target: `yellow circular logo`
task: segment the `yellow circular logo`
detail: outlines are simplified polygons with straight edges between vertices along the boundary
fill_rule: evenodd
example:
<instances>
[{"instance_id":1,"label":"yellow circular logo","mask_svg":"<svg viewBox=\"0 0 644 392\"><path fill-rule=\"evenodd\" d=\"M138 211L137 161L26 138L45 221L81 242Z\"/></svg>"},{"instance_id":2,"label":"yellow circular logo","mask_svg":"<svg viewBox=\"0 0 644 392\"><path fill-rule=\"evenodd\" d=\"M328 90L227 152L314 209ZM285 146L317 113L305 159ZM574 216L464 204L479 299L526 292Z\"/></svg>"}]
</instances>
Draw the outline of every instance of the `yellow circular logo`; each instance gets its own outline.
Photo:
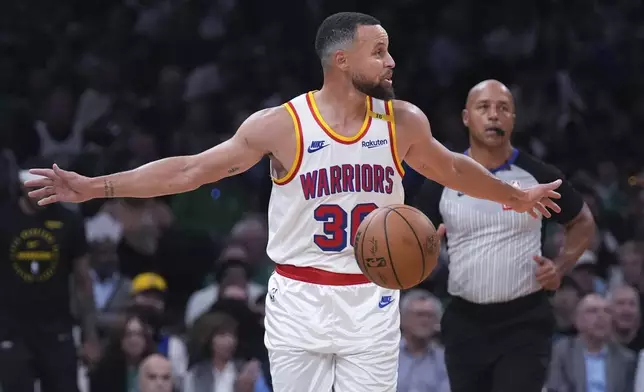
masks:
<instances>
[{"instance_id":1,"label":"yellow circular logo","mask_svg":"<svg viewBox=\"0 0 644 392\"><path fill-rule=\"evenodd\" d=\"M59 246L54 235L49 231L39 228L30 228L22 231L18 237L14 238L10 246L10 257L13 268L20 277L25 281L30 283L35 282L41 282L49 280L55 272L59 262Z\"/></svg>"}]
</instances>

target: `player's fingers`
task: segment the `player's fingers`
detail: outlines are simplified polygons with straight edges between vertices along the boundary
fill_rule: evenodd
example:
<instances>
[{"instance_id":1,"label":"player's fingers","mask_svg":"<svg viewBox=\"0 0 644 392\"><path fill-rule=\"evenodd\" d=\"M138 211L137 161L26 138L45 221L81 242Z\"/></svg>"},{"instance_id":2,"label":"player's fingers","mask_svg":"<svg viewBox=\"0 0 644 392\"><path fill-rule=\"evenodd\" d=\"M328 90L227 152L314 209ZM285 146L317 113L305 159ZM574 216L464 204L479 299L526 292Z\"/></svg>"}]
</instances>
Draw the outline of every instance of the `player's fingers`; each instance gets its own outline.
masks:
<instances>
[{"instance_id":1,"label":"player's fingers","mask_svg":"<svg viewBox=\"0 0 644 392\"><path fill-rule=\"evenodd\" d=\"M35 199L42 199L49 196L53 195L55 192L53 187L49 186L45 186L45 187L32 191L28 192L28 196Z\"/></svg>"},{"instance_id":2,"label":"player's fingers","mask_svg":"<svg viewBox=\"0 0 644 392\"><path fill-rule=\"evenodd\" d=\"M537 203L535 207L544 217L549 218L551 217L551 214L549 210L541 203Z\"/></svg>"},{"instance_id":3,"label":"player's fingers","mask_svg":"<svg viewBox=\"0 0 644 392\"><path fill-rule=\"evenodd\" d=\"M30 169L29 172L30 174L40 176L46 177L52 179L54 179L56 176L55 172L51 169Z\"/></svg>"},{"instance_id":4,"label":"player's fingers","mask_svg":"<svg viewBox=\"0 0 644 392\"><path fill-rule=\"evenodd\" d=\"M548 184L547 185L548 189L552 190L556 189L562 184L562 180L560 179L557 180L552 182Z\"/></svg>"},{"instance_id":5,"label":"player's fingers","mask_svg":"<svg viewBox=\"0 0 644 392\"><path fill-rule=\"evenodd\" d=\"M541 200L541 204L542 204L550 210L556 213L557 213L561 212L561 208L557 203L552 200L548 198L544 198Z\"/></svg>"},{"instance_id":6,"label":"player's fingers","mask_svg":"<svg viewBox=\"0 0 644 392\"><path fill-rule=\"evenodd\" d=\"M27 188L40 188L53 185L54 181L48 178L45 177L43 178L34 179L26 181L23 185Z\"/></svg>"},{"instance_id":7,"label":"player's fingers","mask_svg":"<svg viewBox=\"0 0 644 392\"><path fill-rule=\"evenodd\" d=\"M529 209L531 210L527 211L529 215L535 219L538 219L539 217L538 213L533 209Z\"/></svg>"},{"instance_id":8,"label":"player's fingers","mask_svg":"<svg viewBox=\"0 0 644 392\"><path fill-rule=\"evenodd\" d=\"M557 192L551 190L547 192L546 193L544 197L547 197L551 199L559 199L561 198L561 194Z\"/></svg>"},{"instance_id":9,"label":"player's fingers","mask_svg":"<svg viewBox=\"0 0 644 392\"><path fill-rule=\"evenodd\" d=\"M537 264L542 265L546 263L546 259L543 257L538 255L534 255L533 258L533 259Z\"/></svg>"},{"instance_id":10,"label":"player's fingers","mask_svg":"<svg viewBox=\"0 0 644 392\"><path fill-rule=\"evenodd\" d=\"M45 198L38 201L38 205L40 206L44 206L49 204L56 203L58 200L58 196L56 195L52 195L50 196Z\"/></svg>"},{"instance_id":11,"label":"player's fingers","mask_svg":"<svg viewBox=\"0 0 644 392\"><path fill-rule=\"evenodd\" d=\"M70 174L71 173L62 169L56 164L53 165L53 170L55 174L59 177L64 178Z\"/></svg>"}]
</instances>

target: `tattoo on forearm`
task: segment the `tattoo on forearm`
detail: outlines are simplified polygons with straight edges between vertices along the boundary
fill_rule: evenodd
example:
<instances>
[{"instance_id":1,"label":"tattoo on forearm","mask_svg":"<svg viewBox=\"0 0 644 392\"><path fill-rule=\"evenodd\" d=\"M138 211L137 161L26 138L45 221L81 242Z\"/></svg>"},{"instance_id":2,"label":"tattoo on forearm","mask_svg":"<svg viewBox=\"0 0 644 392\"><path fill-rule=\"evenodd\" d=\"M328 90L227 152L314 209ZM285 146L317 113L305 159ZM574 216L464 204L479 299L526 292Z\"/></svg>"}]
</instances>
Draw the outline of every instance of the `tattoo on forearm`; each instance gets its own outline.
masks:
<instances>
[{"instance_id":1,"label":"tattoo on forearm","mask_svg":"<svg viewBox=\"0 0 644 392\"><path fill-rule=\"evenodd\" d=\"M105 180L104 181L104 196L107 198L113 198L115 194L114 186L112 182L113 181Z\"/></svg>"},{"instance_id":2,"label":"tattoo on forearm","mask_svg":"<svg viewBox=\"0 0 644 392\"><path fill-rule=\"evenodd\" d=\"M238 170L239 172L239 167L233 167L228 170L228 174L233 174L237 172Z\"/></svg>"}]
</instances>

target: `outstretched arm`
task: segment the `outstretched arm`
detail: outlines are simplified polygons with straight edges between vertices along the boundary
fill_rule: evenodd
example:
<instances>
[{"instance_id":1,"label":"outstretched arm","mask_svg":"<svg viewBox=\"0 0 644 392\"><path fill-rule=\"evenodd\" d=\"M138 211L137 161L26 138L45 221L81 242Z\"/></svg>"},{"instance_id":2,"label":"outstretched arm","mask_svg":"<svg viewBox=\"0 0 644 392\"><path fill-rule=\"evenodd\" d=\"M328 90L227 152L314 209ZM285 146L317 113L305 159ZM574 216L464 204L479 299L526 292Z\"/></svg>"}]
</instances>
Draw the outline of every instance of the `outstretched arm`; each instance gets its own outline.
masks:
<instances>
[{"instance_id":1,"label":"outstretched arm","mask_svg":"<svg viewBox=\"0 0 644 392\"><path fill-rule=\"evenodd\" d=\"M132 170L93 178L85 177L72 172L67 172L54 165L53 169L31 169L30 173L45 177L25 182L27 188L41 188L30 192L30 196L40 200L39 204L43 205L58 202L81 202L94 198L107 197L148 198L191 191L205 184L215 182L223 178L242 173L258 163L268 151L270 131L283 126L284 115L289 119L283 108L279 107L260 111L250 116L240 127L232 138L197 155L171 157L151 162Z\"/></svg>"},{"instance_id":2,"label":"outstretched arm","mask_svg":"<svg viewBox=\"0 0 644 392\"><path fill-rule=\"evenodd\" d=\"M453 153L433 138L429 122L424 113L414 105L403 101L397 101L395 107L396 122L410 130L407 134L411 136L411 143L408 150L404 156L404 160L415 170L426 177L435 181L447 187L464 193L476 198L486 199L508 205L520 212L532 212L532 207L536 208L546 216L551 214L543 207L547 207L558 213L560 208L548 198L558 198L559 194L553 191L559 186L560 181L545 185L540 188L525 190L518 189L497 178L481 165L466 155Z\"/></svg>"}]
</instances>

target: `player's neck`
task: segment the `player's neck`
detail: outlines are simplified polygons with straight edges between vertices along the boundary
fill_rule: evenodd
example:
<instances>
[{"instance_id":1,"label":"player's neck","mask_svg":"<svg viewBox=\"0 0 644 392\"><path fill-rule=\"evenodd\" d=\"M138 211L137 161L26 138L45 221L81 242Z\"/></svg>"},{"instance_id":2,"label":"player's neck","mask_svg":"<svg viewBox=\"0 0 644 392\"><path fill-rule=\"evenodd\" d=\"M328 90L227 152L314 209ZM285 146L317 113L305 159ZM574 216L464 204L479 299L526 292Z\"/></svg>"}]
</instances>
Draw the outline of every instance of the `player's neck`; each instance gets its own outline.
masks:
<instances>
[{"instance_id":1,"label":"player's neck","mask_svg":"<svg viewBox=\"0 0 644 392\"><path fill-rule=\"evenodd\" d=\"M494 148L483 146L479 146L475 143L472 143L467 153L470 157L480 164L488 169L492 169L500 167L508 161L512 155L514 150L511 144L501 146Z\"/></svg>"},{"instance_id":2,"label":"player's neck","mask_svg":"<svg viewBox=\"0 0 644 392\"><path fill-rule=\"evenodd\" d=\"M358 117L358 118L365 117L366 105L365 95L357 90L351 85L344 82L342 83L326 79L323 86L315 95L315 99L318 104L324 106L333 105L333 111L339 117L335 120L346 120Z\"/></svg>"}]
</instances>

